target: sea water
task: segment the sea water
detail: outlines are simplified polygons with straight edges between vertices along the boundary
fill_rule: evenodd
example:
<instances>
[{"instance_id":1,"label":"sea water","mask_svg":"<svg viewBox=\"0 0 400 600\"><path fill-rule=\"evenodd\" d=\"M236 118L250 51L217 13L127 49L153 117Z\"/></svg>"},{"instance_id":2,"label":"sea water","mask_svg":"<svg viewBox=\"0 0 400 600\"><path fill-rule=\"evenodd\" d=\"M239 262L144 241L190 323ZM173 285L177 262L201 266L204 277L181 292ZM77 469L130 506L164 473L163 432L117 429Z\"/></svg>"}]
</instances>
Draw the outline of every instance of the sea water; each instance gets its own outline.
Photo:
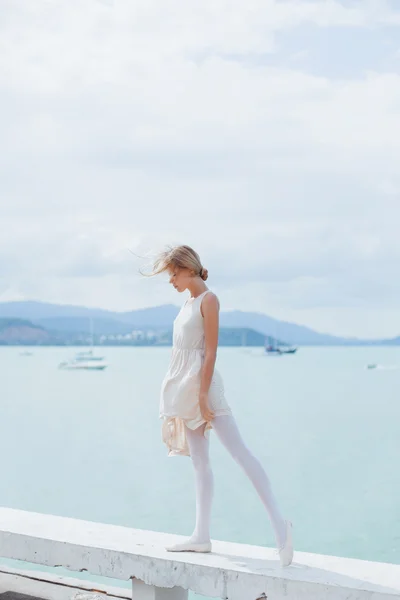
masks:
<instances>
[{"instance_id":1,"label":"sea water","mask_svg":"<svg viewBox=\"0 0 400 600\"><path fill-rule=\"evenodd\" d=\"M400 349L387 347L325 348L301 348L295 356L268 357L261 348L219 348L218 367L224 379L226 394L247 444L265 465L284 515L293 521L296 550L400 564ZM158 418L159 388L169 360L170 348L99 348L110 366L104 371L67 371L58 369L58 364L75 353L71 348L35 348L32 356L21 356L17 347L0 347L0 450L2 461L0 484L0 506L189 536L194 526L195 506L193 475L189 457L168 458L161 440L161 423ZM273 535L265 510L249 481L212 435L211 452L215 478L215 496L212 521L212 538L273 547ZM380 368L367 370L368 363L377 364Z\"/></svg>"}]
</instances>

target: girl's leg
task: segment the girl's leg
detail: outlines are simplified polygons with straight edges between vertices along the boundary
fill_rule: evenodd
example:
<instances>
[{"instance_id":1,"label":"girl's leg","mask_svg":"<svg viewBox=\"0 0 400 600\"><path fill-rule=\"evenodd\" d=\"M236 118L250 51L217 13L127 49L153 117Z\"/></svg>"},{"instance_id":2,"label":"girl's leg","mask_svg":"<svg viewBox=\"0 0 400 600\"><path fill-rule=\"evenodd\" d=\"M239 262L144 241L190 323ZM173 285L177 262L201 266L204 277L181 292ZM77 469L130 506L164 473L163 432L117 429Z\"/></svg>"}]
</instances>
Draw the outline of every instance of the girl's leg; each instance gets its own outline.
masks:
<instances>
[{"instance_id":1,"label":"girl's leg","mask_svg":"<svg viewBox=\"0 0 400 600\"><path fill-rule=\"evenodd\" d=\"M186 434L193 466L195 473L196 499L196 524L194 532L189 541L196 544L202 544L210 542L210 530L211 514L214 486L213 474L209 458L209 439L204 436L204 431L205 427L204 425L193 431L186 427Z\"/></svg>"},{"instance_id":2,"label":"girl's leg","mask_svg":"<svg viewBox=\"0 0 400 600\"><path fill-rule=\"evenodd\" d=\"M285 543L286 539L286 524L280 513L276 500L273 494L268 476L257 458L255 458L245 444L238 429L236 422L232 415L214 417L212 424L217 436L237 463L241 466L253 484L268 512L275 534L276 541L278 548L282 547Z\"/></svg>"}]
</instances>

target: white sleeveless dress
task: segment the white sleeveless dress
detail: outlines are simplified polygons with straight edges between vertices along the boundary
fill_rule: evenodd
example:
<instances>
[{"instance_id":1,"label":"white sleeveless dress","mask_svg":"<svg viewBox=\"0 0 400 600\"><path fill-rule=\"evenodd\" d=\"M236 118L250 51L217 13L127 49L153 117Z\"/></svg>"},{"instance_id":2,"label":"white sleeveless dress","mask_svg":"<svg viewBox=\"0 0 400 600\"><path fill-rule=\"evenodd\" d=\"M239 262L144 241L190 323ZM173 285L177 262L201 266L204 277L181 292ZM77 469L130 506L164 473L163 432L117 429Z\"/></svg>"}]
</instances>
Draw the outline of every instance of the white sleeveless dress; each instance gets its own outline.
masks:
<instances>
[{"instance_id":1,"label":"white sleeveless dress","mask_svg":"<svg viewBox=\"0 0 400 600\"><path fill-rule=\"evenodd\" d=\"M199 398L201 375L201 370L204 358L205 342L203 317L200 309L202 300L209 291L208 289L196 298L189 298L183 306L174 322L172 354L168 371L162 383L160 405L160 418L164 419L162 431L163 440L167 446L170 456L182 455L186 456L190 455L186 437L185 425L192 430L196 429L205 423L200 411ZM215 416L230 415L231 411L225 398L222 376L214 369L208 396L210 408L214 411ZM207 424L206 430L211 429L211 424Z\"/></svg>"}]
</instances>

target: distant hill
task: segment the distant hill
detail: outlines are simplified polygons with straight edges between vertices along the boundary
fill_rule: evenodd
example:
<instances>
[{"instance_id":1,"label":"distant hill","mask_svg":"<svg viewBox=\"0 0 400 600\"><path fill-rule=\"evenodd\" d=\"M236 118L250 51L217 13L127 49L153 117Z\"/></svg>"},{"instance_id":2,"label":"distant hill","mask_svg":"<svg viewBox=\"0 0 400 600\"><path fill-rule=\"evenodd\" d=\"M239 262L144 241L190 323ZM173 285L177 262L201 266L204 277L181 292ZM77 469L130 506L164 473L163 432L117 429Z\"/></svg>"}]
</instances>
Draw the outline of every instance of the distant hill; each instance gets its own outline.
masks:
<instances>
[{"instance_id":1,"label":"distant hill","mask_svg":"<svg viewBox=\"0 0 400 600\"><path fill-rule=\"evenodd\" d=\"M170 326L179 311L178 307L174 305L165 305L157 307L153 307L126 312L115 312L102 309L90 308L72 305L60 305L34 301L17 301L13 302L0 303L0 317L12 317L29 319L36 322L44 319L77 318L87 319L88 324L90 318L96 320L112 320L139 326L149 325L155 327L161 327Z\"/></svg>"},{"instance_id":2,"label":"distant hill","mask_svg":"<svg viewBox=\"0 0 400 600\"><path fill-rule=\"evenodd\" d=\"M101 309L94 309L80 306L68 305L61 305L35 301L17 301L11 302L0 303L0 317L8 317L23 318L32 320L63 317L86 317L88 320L90 317L97 318L110 318L113 313L109 311Z\"/></svg>"},{"instance_id":3,"label":"distant hill","mask_svg":"<svg viewBox=\"0 0 400 600\"><path fill-rule=\"evenodd\" d=\"M264 346L265 342L265 336L259 332L249 328L231 328L221 327L219 331L219 345L224 346Z\"/></svg>"},{"instance_id":4,"label":"distant hill","mask_svg":"<svg viewBox=\"0 0 400 600\"><path fill-rule=\"evenodd\" d=\"M54 333L86 334L90 336L90 320L85 317L51 317L53 318L35 319L35 323ZM112 319L108 319L99 318L94 320L93 325L93 330L95 335L101 334L105 335L114 334L126 334L132 331L132 325Z\"/></svg>"},{"instance_id":5,"label":"distant hill","mask_svg":"<svg viewBox=\"0 0 400 600\"><path fill-rule=\"evenodd\" d=\"M354 344L361 343L355 339L337 337L327 334L317 332L307 327L283 321L278 320L261 313L246 312L240 311L221 312L220 323L225 327L248 327L275 338L282 341L297 345L331 345Z\"/></svg>"},{"instance_id":6,"label":"distant hill","mask_svg":"<svg viewBox=\"0 0 400 600\"><path fill-rule=\"evenodd\" d=\"M11 318L0 318L0 344L4 345L35 344L46 344L51 342L52 337L50 333L43 328L27 320Z\"/></svg>"},{"instance_id":7,"label":"distant hill","mask_svg":"<svg viewBox=\"0 0 400 600\"><path fill-rule=\"evenodd\" d=\"M172 305L166 305L125 312L116 312L79 306L60 305L31 301L0 303L0 317L28 319L53 333L59 332L70 333L88 333L90 328L89 318L93 319L95 334L122 334L129 333L134 328L138 329L171 330L173 321L179 312L179 307ZM264 335L268 335L291 344L302 345L365 345L381 343L395 345L400 345L400 337L389 340L373 340L367 341L354 338L344 338L317 332L307 327L275 319L263 313L236 311L221 312L220 323L221 328L249 329Z\"/></svg>"},{"instance_id":8,"label":"distant hill","mask_svg":"<svg viewBox=\"0 0 400 600\"><path fill-rule=\"evenodd\" d=\"M394 338L388 339L384 341L385 345L393 345L397 346L400 345L400 336Z\"/></svg>"}]
</instances>

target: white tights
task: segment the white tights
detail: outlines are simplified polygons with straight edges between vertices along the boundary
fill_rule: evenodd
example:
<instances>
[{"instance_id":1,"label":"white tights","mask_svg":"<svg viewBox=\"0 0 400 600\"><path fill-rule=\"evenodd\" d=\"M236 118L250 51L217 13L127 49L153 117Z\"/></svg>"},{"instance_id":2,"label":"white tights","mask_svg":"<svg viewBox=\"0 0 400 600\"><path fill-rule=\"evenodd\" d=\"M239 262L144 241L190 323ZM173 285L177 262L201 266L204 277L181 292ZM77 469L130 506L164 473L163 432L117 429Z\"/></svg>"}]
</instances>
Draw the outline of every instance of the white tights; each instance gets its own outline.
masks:
<instances>
[{"instance_id":1,"label":"white tights","mask_svg":"<svg viewBox=\"0 0 400 600\"><path fill-rule=\"evenodd\" d=\"M259 461L253 455L244 443L233 415L215 417L212 422L212 426L217 436L236 462L241 466L253 484L267 510L275 535L278 548L285 543L286 529L285 522L281 515L271 488L268 476ZM209 439L204 436L204 425L195 430L186 429L188 443L195 472L196 492L196 524L194 532L190 540L195 543L206 543L210 541L210 525L214 483L213 474L209 458Z\"/></svg>"}]
</instances>

